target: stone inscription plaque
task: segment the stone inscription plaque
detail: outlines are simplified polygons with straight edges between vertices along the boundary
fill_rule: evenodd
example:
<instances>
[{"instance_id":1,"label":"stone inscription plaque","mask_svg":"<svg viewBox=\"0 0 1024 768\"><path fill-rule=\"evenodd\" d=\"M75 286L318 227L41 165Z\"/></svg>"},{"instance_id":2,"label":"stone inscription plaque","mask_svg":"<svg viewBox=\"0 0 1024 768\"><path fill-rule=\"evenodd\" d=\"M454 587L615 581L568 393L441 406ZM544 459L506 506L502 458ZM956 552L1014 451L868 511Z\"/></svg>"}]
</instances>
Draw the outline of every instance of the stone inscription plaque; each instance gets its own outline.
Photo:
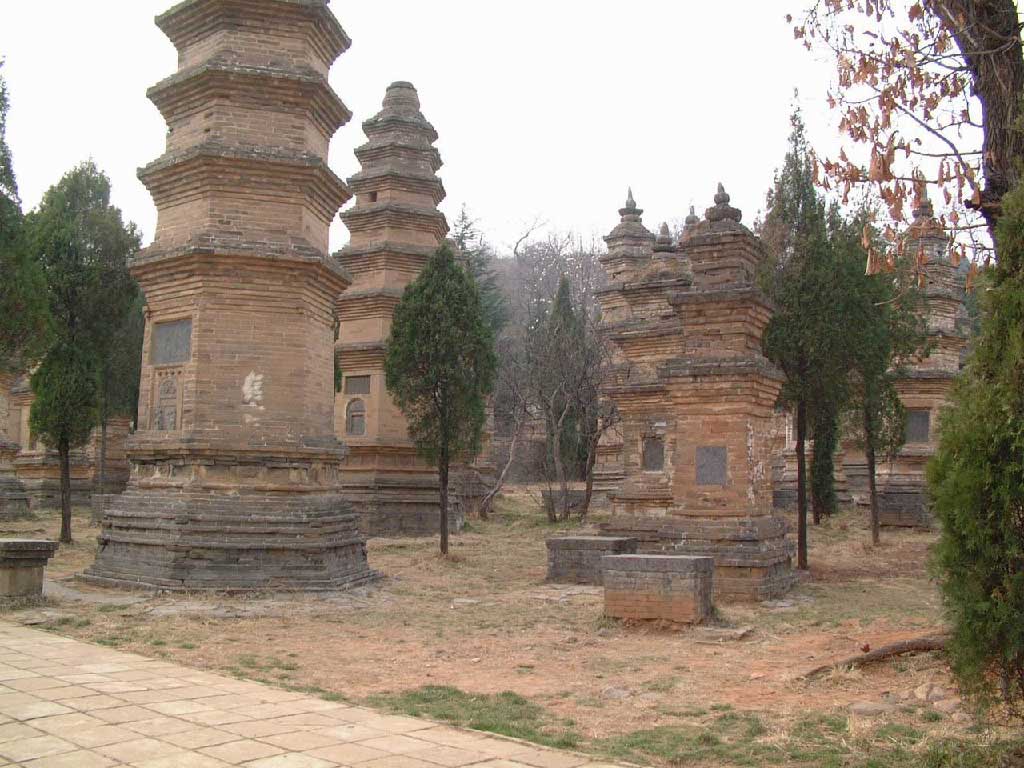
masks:
<instances>
[{"instance_id":1,"label":"stone inscription plaque","mask_svg":"<svg viewBox=\"0 0 1024 768\"><path fill-rule=\"evenodd\" d=\"M722 446L698 446L696 450L696 483L700 486L725 486L727 481L727 448Z\"/></svg>"},{"instance_id":2,"label":"stone inscription plaque","mask_svg":"<svg viewBox=\"0 0 1024 768\"><path fill-rule=\"evenodd\" d=\"M929 442L930 436L930 411L926 410L909 410L907 413L906 436L906 443L925 443Z\"/></svg>"},{"instance_id":3,"label":"stone inscription plaque","mask_svg":"<svg viewBox=\"0 0 1024 768\"><path fill-rule=\"evenodd\" d=\"M664 440L656 435L643 438L642 461L643 471L661 471L664 467Z\"/></svg>"},{"instance_id":4,"label":"stone inscription plaque","mask_svg":"<svg viewBox=\"0 0 1024 768\"><path fill-rule=\"evenodd\" d=\"M151 346L151 360L154 365L178 364L188 362L191 357L191 332L192 324L190 319L174 321L154 324L152 333Z\"/></svg>"}]
</instances>

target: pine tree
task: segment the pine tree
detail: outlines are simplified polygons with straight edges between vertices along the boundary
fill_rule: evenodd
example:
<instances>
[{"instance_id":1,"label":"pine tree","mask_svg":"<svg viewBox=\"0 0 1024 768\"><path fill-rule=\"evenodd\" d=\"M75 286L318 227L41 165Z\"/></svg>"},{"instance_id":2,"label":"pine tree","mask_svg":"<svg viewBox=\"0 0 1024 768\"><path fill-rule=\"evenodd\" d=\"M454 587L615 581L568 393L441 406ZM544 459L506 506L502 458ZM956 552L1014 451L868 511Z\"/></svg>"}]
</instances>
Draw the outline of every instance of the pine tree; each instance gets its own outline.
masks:
<instances>
[{"instance_id":1,"label":"pine tree","mask_svg":"<svg viewBox=\"0 0 1024 768\"><path fill-rule=\"evenodd\" d=\"M829 229L829 211L815 187L813 159L798 110L793 113L790 148L767 201L767 213L760 231L770 255L761 283L777 309L764 334L764 354L781 368L785 376L781 398L795 416L797 465L798 568L807 569L807 481L806 440L813 435L812 424L827 427L843 396L847 373L844 337L846 320L841 315L841 289L835 274L835 256ZM818 492L827 498L832 481L831 472L824 477L825 490L819 475Z\"/></svg>"},{"instance_id":2,"label":"pine tree","mask_svg":"<svg viewBox=\"0 0 1024 768\"><path fill-rule=\"evenodd\" d=\"M443 555L448 554L448 506L449 468L452 461L474 457L478 453L486 417L485 404L494 384L496 364L493 333L487 321L476 285L448 245L443 245L430 259L422 272L406 289L395 311L385 359L386 387L408 421L409 434L421 456L437 466L440 480L440 548Z\"/></svg>"},{"instance_id":3,"label":"pine tree","mask_svg":"<svg viewBox=\"0 0 1024 768\"><path fill-rule=\"evenodd\" d=\"M9 108L9 100L5 79L0 74L0 277L0 370L23 368L37 358L45 344L47 325L43 278L40 268L31 258L25 239L24 225L17 185L13 169L11 153L6 141L6 121Z\"/></svg>"},{"instance_id":4,"label":"pine tree","mask_svg":"<svg viewBox=\"0 0 1024 768\"><path fill-rule=\"evenodd\" d=\"M504 294L501 289L492 263L496 256L478 226L478 222L470 216L464 204L453 225L451 237L457 248L457 258L474 280L479 291L484 314L495 336L497 336L508 320L508 311Z\"/></svg>"},{"instance_id":5,"label":"pine tree","mask_svg":"<svg viewBox=\"0 0 1024 768\"><path fill-rule=\"evenodd\" d=\"M939 448L928 469L930 498L943 530L933 559L953 635L946 649L962 689L989 703L997 690L1019 715L1024 704L1024 187L1020 186L1002 198L1002 214L996 228L997 263L989 272L988 289L984 294L981 332L966 369L955 385L950 406L940 421Z\"/></svg>"},{"instance_id":6,"label":"pine tree","mask_svg":"<svg viewBox=\"0 0 1024 768\"><path fill-rule=\"evenodd\" d=\"M45 293L53 341L31 381L34 397L29 420L34 433L59 454L61 467L61 541L71 542L70 471L69 452L85 443L98 420L97 385L110 346L110 338L126 315L132 283L126 268L127 258L138 249L140 238L133 224L124 225L120 210L110 204L110 182L91 162L75 168L47 191L39 208L25 219L29 250L45 274Z\"/></svg>"}]
</instances>

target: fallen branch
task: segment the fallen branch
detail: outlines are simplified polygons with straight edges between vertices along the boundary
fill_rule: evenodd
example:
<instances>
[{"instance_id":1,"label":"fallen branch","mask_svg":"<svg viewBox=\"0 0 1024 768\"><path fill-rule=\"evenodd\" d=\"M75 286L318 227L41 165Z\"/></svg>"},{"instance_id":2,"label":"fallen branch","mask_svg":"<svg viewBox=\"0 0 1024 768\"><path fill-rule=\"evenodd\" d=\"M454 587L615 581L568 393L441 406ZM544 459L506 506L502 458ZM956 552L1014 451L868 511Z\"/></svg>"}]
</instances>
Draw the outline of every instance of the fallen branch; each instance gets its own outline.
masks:
<instances>
[{"instance_id":1,"label":"fallen branch","mask_svg":"<svg viewBox=\"0 0 1024 768\"><path fill-rule=\"evenodd\" d=\"M848 667L858 668L866 665L909 653L945 650L948 636L944 635L920 637L891 644L858 655L820 666L806 673L802 677L807 680L833 670Z\"/></svg>"}]
</instances>

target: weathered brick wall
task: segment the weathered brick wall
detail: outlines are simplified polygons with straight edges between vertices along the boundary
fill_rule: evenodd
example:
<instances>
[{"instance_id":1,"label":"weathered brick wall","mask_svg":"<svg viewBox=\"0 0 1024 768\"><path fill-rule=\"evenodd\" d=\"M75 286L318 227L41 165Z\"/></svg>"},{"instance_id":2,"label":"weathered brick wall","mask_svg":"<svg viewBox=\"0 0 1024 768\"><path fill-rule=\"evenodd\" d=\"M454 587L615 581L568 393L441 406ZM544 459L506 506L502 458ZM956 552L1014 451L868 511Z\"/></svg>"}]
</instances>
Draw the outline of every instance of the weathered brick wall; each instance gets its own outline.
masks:
<instances>
[{"instance_id":1,"label":"weathered brick wall","mask_svg":"<svg viewBox=\"0 0 1024 768\"><path fill-rule=\"evenodd\" d=\"M610 555L602 558L606 616L625 619L660 619L683 623L701 623L713 615L713 558L659 555Z\"/></svg>"},{"instance_id":2,"label":"weathered brick wall","mask_svg":"<svg viewBox=\"0 0 1024 768\"><path fill-rule=\"evenodd\" d=\"M551 538L546 541L547 551L547 581L557 583L566 583L599 585L603 583L602 572L603 558L608 555L637 553L637 539L622 537L572 536Z\"/></svg>"}]
</instances>

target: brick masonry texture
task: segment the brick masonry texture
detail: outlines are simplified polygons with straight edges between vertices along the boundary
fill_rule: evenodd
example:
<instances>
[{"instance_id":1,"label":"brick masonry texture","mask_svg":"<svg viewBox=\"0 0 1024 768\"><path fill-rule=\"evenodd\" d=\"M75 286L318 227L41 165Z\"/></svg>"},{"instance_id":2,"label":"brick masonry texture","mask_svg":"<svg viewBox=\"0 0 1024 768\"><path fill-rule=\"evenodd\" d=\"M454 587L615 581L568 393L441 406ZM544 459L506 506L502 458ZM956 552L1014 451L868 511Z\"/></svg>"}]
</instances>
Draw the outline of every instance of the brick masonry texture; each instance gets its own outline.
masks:
<instances>
[{"instance_id":1,"label":"brick masonry texture","mask_svg":"<svg viewBox=\"0 0 1024 768\"><path fill-rule=\"evenodd\" d=\"M350 115L325 78L332 63L351 43L323 0L277 1L187 0L157 18L157 23L179 51L179 71L148 92L168 123L167 152L139 172L159 210L154 242L131 265L147 299L138 431L129 440L130 477L127 490L114 500L104 500L99 553L83 577L96 583L180 590L338 589L372 580L356 513L342 495L341 466L346 450L335 437L333 380L335 300L350 280L327 253L329 223L352 193L325 165L328 141Z\"/></svg>"},{"instance_id":2,"label":"brick masonry texture","mask_svg":"<svg viewBox=\"0 0 1024 768\"><path fill-rule=\"evenodd\" d=\"M711 557L700 557L659 555L609 555L602 558L605 603L604 614L610 617L635 620L658 619L684 623L701 623L713 614L712 596L715 565Z\"/></svg>"},{"instance_id":3,"label":"brick masonry texture","mask_svg":"<svg viewBox=\"0 0 1024 768\"><path fill-rule=\"evenodd\" d=\"M555 583L564 583L602 585L602 560L608 554L631 554L637 552L637 540L632 538L588 536L554 537L546 541L548 557L547 581Z\"/></svg>"}]
</instances>

